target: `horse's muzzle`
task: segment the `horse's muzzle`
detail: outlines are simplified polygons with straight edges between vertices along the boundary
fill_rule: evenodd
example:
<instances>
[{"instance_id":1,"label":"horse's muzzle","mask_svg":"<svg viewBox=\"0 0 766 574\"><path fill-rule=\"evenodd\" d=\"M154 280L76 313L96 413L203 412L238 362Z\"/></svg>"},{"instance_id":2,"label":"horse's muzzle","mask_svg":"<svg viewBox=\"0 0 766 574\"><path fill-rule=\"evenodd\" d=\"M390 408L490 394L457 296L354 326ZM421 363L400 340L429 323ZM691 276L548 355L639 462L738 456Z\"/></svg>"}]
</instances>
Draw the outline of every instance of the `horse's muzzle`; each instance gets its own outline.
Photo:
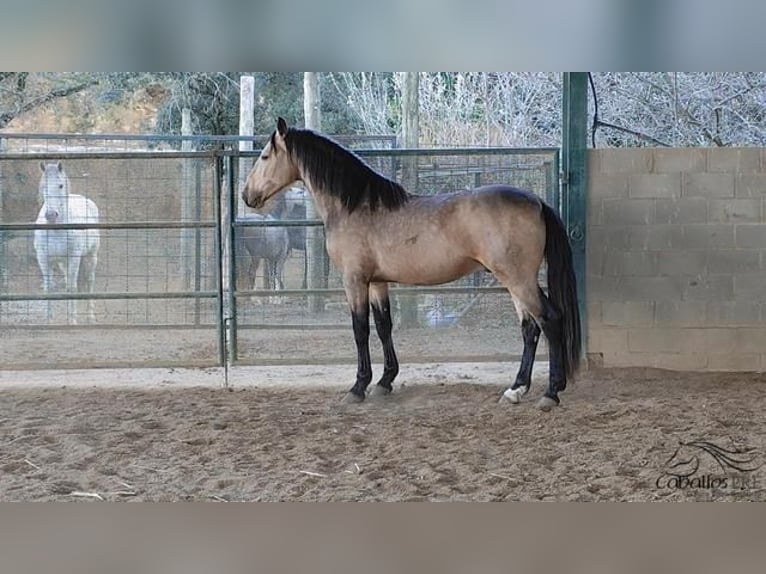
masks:
<instances>
[{"instance_id":1,"label":"horse's muzzle","mask_svg":"<svg viewBox=\"0 0 766 574\"><path fill-rule=\"evenodd\" d=\"M249 208L257 209L263 206L265 202L260 196L252 199L245 189L241 195L243 201Z\"/></svg>"}]
</instances>

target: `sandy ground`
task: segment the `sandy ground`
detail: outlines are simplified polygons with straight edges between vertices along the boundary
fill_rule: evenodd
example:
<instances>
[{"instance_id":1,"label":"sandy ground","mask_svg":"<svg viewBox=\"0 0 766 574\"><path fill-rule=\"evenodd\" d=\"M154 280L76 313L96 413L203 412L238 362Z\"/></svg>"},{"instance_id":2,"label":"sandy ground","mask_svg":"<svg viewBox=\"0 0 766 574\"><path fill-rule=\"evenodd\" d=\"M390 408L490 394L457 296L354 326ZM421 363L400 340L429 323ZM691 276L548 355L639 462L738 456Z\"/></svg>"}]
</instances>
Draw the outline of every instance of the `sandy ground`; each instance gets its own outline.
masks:
<instances>
[{"instance_id":1,"label":"sandy ground","mask_svg":"<svg viewBox=\"0 0 766 574\"><path fill-rule=\"evenodd\" d=\"M231 371L229 390L221 388L221 370L161 369L0 372L0 500L248 501L265 500L318 501L489 500L766 500L766 472L760 466L766 445L764 405L766 381L765 375L677 373L642 369L588 371L562 395L562 406L544 414L533 403L543 390L545 371L537 371L530 396L519 406L497 404L509 378L508 363L405 365L394 394L349 407L340 401L353 376L353 366L270 367L238 368ZM669 461L681 444L697 440L709 441L751 461L745 470L723 469L703 450L679 456L699 461L691 483L673 483Z\"/></svg>"}]
</instances>

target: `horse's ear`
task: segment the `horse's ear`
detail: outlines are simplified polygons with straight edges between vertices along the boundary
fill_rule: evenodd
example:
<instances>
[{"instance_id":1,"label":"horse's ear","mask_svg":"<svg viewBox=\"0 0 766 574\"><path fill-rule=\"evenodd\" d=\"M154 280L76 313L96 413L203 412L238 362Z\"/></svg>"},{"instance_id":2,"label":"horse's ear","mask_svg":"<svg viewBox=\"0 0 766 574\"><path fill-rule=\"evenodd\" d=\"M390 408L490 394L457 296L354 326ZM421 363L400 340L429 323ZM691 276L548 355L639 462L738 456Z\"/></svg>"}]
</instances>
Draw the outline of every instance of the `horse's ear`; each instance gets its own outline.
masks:
<instances>
[{"instance_id":1,"label":"horse's ear","mask_svg":"<svg viewBox=\"0 0 766 574\"><path fill-rule=\"evenodd\" d=\"M60 160L57 164L57 169L58 167L59 172L63 172L63 165L61 161Z\"/></svg>"},{"instance_id":2,"label":"horse's ear","mask_svg":"<svg viewBox=\"0 0 766 574\"><path fill-rule=\"evenodd\" d=\"M287 123L286 122L284 118L280 117L279 117L277 121L277 132L278 132L280 136L284 137L288 129Z\"/></svg>"}]
</instances>

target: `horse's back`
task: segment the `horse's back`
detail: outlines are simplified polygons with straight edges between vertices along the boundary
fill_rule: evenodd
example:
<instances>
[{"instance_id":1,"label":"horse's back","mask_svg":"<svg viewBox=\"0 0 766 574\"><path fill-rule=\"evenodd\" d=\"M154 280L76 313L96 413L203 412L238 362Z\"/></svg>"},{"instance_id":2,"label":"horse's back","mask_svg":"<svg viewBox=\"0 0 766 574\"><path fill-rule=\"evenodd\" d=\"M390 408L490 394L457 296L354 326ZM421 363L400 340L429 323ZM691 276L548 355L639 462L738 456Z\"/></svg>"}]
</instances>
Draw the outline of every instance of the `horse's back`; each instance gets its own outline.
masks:
<instances>
[{"instance_id":1,"label":"horse's back","mask_svg":"<svg viewBox=\"0 0 766 574\"><path fill-rule=\"evenodd\" d=\"M485 203L493 208L499 206L512 207L525 209L528 208L539 209L541 206L541 198L531 191L504 184L490 184L465 192L474 202Z\"/></svg>"},{"instance_id":2,"label":"horse's back","mask_svg":"<svg viewBox=\"0 0 766 574\"><path fill-rule=\"evenodd\" d=\"M289 250L289 238L287 229L283 227L269 226L243 226L239 231L238 237L245 245L252 257L262 257L274 259L286 257ZM239 219L262 222L273 221L278 221L276 218L256 213L247 213Z\"/></svg>"}]
</instances>

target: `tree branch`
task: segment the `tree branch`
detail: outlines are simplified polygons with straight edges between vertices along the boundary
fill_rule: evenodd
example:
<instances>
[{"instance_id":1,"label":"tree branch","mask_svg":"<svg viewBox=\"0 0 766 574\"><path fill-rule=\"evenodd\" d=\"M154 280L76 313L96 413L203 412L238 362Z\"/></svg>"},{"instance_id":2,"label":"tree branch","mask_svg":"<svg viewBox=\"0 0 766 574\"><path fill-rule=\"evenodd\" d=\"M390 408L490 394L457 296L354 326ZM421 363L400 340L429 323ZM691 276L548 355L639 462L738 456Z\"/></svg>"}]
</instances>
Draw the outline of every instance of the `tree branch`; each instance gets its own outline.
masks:
<instances>
[{"instance_id":1,"label":"tree branch","mask_svg":"<svg viewBox=\"0 0 766 574\"><path fill-rule=\"evenodd\" d=\"M54 100L66 97L82 91L98 83L100 81L94 78L84 82L65 87L57 88L52 90L46 94L23 103L14 110L5 112L0 115L0 129L4 128L14 119L20 115L50 102Z\"/></svg>"},{"instance_id":2,"label":"tree branch","mask_svg":"<svg viewBox=\"0 0 766 574\"><path fill-rule=\"evenodd\" d=\"M600 120L598 120L597 125L632 135L640 139L653 143L653 144L665 147L672 147L670 144L641 132Z\"/></svg>"}]
</instances>

